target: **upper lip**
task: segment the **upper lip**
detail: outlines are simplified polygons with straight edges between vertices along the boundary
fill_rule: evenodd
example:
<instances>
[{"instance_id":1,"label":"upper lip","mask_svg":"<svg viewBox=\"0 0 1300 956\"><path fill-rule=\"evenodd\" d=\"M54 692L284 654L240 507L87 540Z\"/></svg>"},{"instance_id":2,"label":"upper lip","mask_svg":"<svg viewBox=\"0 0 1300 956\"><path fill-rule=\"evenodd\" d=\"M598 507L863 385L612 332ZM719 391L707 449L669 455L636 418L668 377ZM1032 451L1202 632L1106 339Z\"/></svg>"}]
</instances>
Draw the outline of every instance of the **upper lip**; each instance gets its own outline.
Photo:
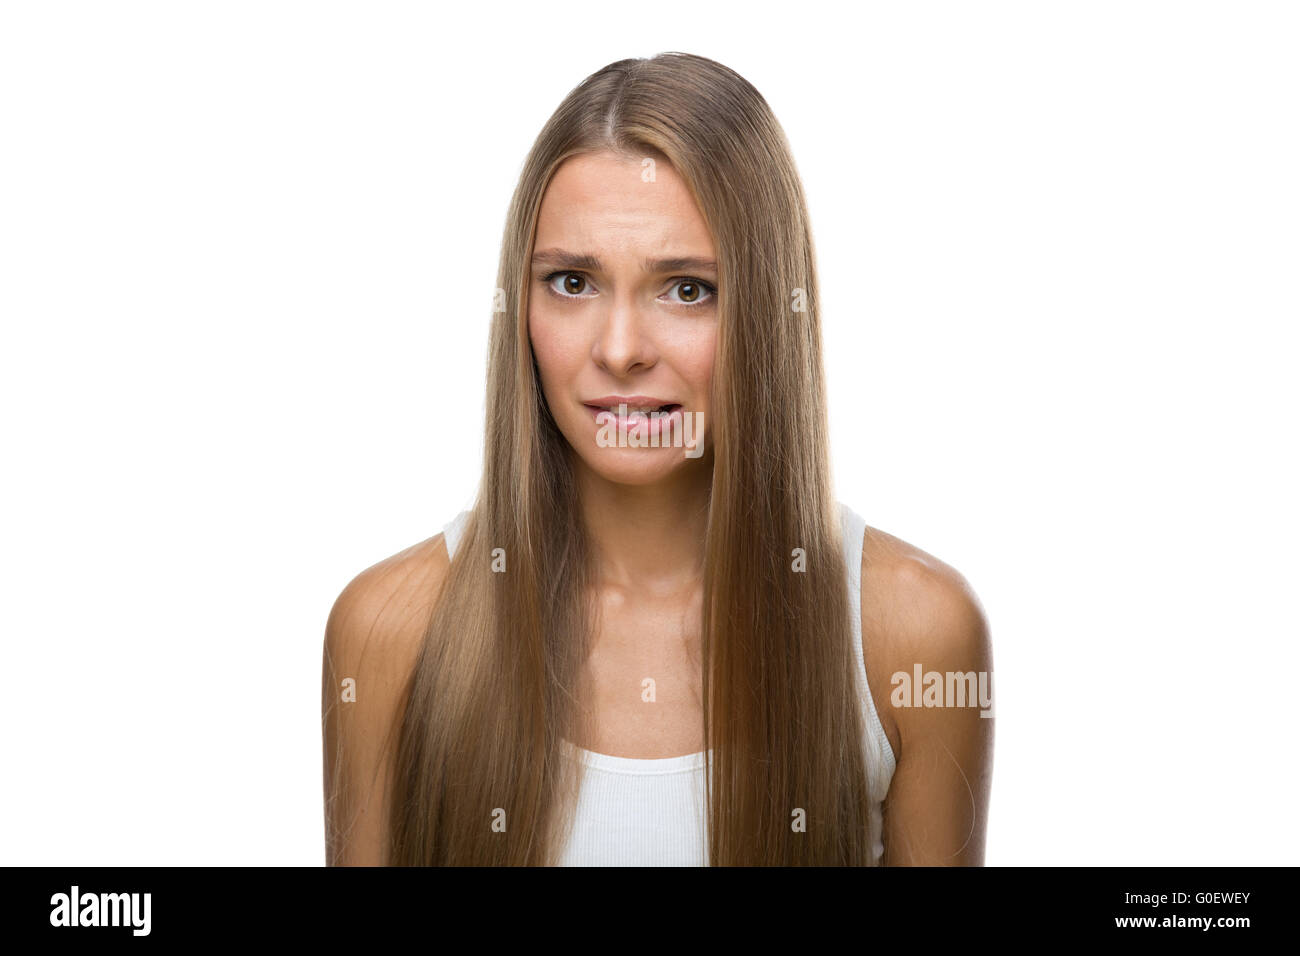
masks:
<instances>
[{"instance_id":1,"label":"upper lip","mask_svg":"<svg viewBox=\"0 0 1300 956\"><path fill-rule=\"evenodd\" d=\"M616 395L608 395L600 398L585 400L583 404L604 408L614 408L621 404L630 406L657 407L679 403L656 397L641 395L624 396Z\"/></svg>"}]
</instances>

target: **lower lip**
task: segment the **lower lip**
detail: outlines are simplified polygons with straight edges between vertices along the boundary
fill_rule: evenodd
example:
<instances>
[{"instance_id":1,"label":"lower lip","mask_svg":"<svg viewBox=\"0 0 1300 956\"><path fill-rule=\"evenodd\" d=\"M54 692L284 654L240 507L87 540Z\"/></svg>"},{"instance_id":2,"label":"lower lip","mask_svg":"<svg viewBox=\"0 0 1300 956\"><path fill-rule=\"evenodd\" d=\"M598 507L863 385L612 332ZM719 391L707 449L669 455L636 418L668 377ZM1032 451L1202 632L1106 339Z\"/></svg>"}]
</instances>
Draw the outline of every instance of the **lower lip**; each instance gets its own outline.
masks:
<instances>
[{"instance_id":1,"label":"lower lip","mask_svg":"<svg viewBox=\"0 0 1300 956\"><path fill-rule=\"evenodd\" d=\"M592 415L597 424L602 426L612 422L623 432L632 432L642 428L646 437L660 436L666 425L671 430L669 434L682 435L682 406L678 405L667 413L642 413L629 411L626 419L620 420L618 412L591 406L584 406Z\"/></svg>"}]
</instances>

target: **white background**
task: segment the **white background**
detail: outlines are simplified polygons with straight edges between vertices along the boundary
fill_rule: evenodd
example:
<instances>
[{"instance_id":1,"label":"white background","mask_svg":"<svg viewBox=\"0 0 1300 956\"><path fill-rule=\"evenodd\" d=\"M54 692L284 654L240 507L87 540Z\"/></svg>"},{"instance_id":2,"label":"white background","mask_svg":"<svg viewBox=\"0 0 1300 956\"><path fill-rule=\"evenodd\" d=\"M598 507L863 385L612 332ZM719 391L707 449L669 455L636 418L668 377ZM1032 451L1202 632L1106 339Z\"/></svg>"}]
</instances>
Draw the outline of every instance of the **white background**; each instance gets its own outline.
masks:
<instances>
[{"instance_id":1,"label":"white background","mask_svg":"<svg viewBox=\"0 0 1300 956\"><path fill-rule=\"evenodd\" d=\"M506 205L532 139L569 89L611 60L675 49L707 55L737 70L763 93L786 129L809 196L819 258L837 493L868 520L962 570L982 599L994 632L998 709L988 864L1291 864L1296 858L1297 488L1295 342L1300 254L1300 19L1291 3L1089 3L732 4L10 3L0 9L0 395L3 402L0 863L53 865L323 863L319 660L325 619L336 595L359 570L432 534L472 500L481 460L486 335Z\"/></svg>"}]
</instances>

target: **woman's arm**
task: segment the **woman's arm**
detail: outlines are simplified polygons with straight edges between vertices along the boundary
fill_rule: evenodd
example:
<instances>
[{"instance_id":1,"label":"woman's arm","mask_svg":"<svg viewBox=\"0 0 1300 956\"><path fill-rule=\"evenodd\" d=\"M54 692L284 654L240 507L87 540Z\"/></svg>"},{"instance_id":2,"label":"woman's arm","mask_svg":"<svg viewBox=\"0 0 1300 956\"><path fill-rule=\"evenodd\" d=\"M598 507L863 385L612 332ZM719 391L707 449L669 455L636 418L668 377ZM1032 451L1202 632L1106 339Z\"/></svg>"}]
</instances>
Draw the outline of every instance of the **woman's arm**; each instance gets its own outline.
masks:
<instances>
[{"instance_id":1,"label":"woman's arm","mask_svg":"<svg viewBox=\"0 0 1300 956\"><path fill-rule=\"evenodd\" d=\"M393 723L405 702L403 694L427 627L429 612L449 563L441 534L359 573L339 595L328 618L324 643L322 689L322 714L326 848L326 865L385 865L387 853L387 827L393 756L396 744Z\"/></svg>"},{"instance_id":2,"label":"woman's arm","mask_svg":"<svg viewBox=\"0 0 1300 956\"><path fill-rule=\"evenodd\" d=\"M992 653L988 624L977 596L959 572L939 560L891 536L869 529L870 547L864 547L863 586L863 629L875 641L872 658L888 672L874 675L883 692L875 697L882 719L887 710L897 728L899 743L895 770L883 809L884 865L982 865L993 762L994 717L982 717L977 694L981 672L991 693ZM916 664L923 674L934 672L944 675L943 706L896 706L893 701L896 685L913 690ZM948 674L973 675L977 693L963 705L948 695ZM895 685L893 675L907 674L908 683Z\"/></svg>"}]
</instances>

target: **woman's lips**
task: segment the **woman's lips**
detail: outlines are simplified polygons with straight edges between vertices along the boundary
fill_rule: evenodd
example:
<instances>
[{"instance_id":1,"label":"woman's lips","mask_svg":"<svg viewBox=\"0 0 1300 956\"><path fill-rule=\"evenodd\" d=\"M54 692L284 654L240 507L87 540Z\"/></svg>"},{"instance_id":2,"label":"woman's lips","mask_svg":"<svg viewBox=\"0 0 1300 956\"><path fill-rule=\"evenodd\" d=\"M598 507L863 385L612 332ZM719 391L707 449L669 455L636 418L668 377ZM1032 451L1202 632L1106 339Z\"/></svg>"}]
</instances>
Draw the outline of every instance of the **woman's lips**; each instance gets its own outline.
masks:
<instances>
[{"instance_id":1,"label":"woman's lips","mask_svg":"<svg viewBox=\"0 0 1300 956\"><path fill-rule=\"evenodd\" d=\"M621 431L643 429L647 437L659 435L666 427L671 429L673 434L682 435L682 405L670 402L657 407L650 407L651 403L645 403L635 408L623 402L612 406L584 404L599 426L614 425Z\"/></svg>"}]
</instances>

